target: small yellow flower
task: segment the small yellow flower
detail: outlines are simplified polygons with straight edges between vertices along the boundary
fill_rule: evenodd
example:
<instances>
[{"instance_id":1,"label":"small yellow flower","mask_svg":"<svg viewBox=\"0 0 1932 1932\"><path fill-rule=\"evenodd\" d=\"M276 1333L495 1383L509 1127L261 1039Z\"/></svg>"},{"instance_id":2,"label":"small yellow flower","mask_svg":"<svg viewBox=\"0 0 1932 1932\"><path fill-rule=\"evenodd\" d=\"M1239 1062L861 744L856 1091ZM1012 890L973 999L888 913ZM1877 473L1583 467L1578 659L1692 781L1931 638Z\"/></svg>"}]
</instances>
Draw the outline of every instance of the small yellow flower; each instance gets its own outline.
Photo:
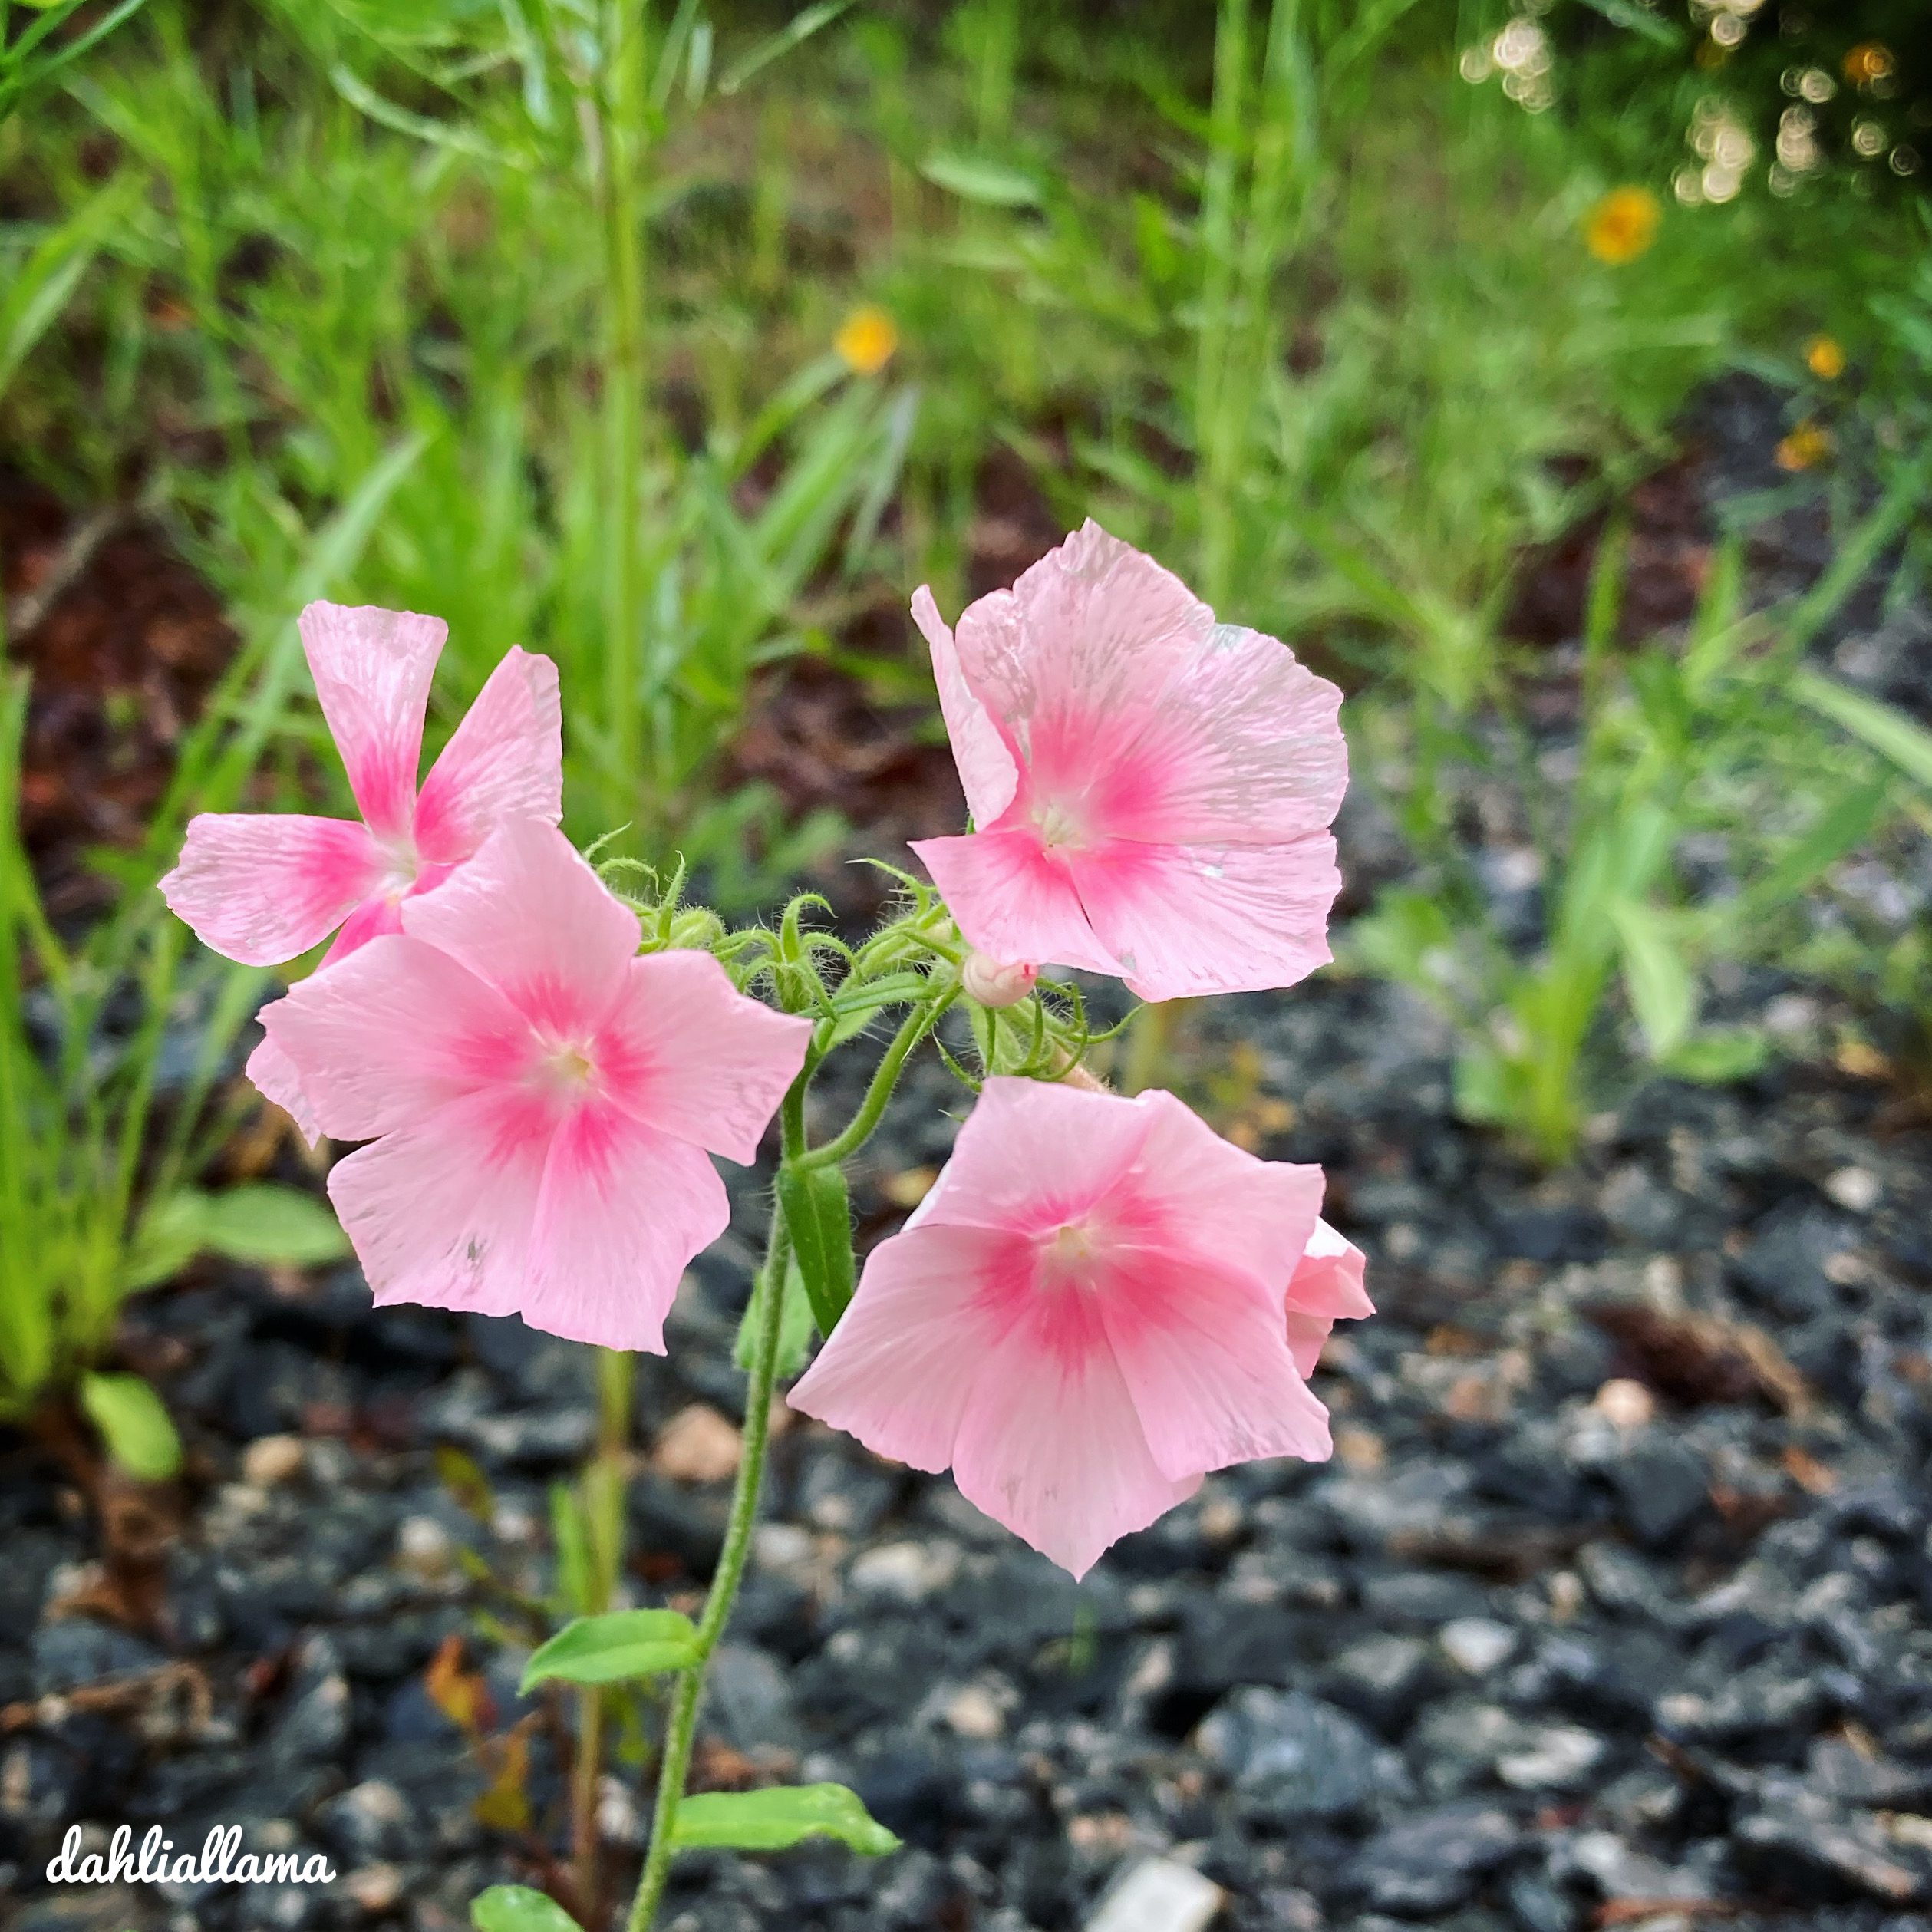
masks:
<instances>
[{"instance_id":1,"label":"small yellow flower","mask_svg":"<svg viewBox=\"0 0 1932 1932\"><path fill-rule=\"evenodd\" d=\"M1625 265L1644 253L1653 244L1662 219L1662 204L1650 190L1639 186L1625 186L1611 190L1591 209L1584 226L1584 238L1590 252L1599 260L1611 265Z\"/></svg>"},{"instance_id":2,"label":"small yellow flower","mask_svg":"<svg viewBox=\"0 0 1932 1932\"><path fill-rule=\"evenodd\" d=\"M1842 71L1846 79L1855 86L1869 86L1874 82L1887 78L1893 72L1895 64L1891 51L1883 44L1874 41L1860 43L1849 50L1844 58Z\"/></svg>"},{"instance_id":3,"label":"small yellow flower","mask_svg":"<svg viewBox=\"0 0 1932 1932\"><path fill-rule=\"evenodd\" d=\"M846 320L834 338L834 348L852 371L861 375L875 375L889 361L898 347L899 333L892 316L879 306L868 305L855 310Z\"/></svg>"},{"instance_id":4,"label":"small yellow flower","mask_svg":"<svg viewBox=\"0 0 1932 1932\"><path fill-rule=\"evenodd\" d=\"M1805 348L1805 361L1811 372L1822 381L1833 381L1842 374L1846 365L1845 354L1841 345L1831 335L1822 334L1812 338Z\"/></svg>"},{"instance_id":5,"label":"small yellow flower","mask_svg":"<svg viewBox=\"0 0 1932 1932\"><path fill-rule=\"evenodd\" d=\"M1817 422L1808 420L1798 425L1780 440L1775 450L1775 460L1780 468L1795 473L1810 468L1829 455L1833 446L1829 432Z\"/></svg>"}]
</instances>

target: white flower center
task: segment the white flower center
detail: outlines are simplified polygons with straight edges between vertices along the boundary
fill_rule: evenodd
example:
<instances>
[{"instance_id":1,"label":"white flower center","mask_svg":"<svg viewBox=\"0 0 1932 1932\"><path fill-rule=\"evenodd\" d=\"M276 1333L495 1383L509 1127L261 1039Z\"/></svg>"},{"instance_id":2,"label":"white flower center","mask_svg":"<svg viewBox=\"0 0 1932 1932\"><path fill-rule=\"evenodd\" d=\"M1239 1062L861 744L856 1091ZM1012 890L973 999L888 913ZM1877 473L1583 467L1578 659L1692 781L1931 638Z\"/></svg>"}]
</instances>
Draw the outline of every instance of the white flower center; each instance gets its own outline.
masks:
<instances>
[{"instance_id":1,"label":"white flower center","mask_svg":"<svg viewBox=\"0 0 1932 1932\"><path fill-rule=\"evenodd\" d=\"M1057 800L1049 800L1036 808L1034 818L1043 844L1048 850L1083 846L1086 841L1086 828L1070 806Z\"/></svg>"}]
</instances>

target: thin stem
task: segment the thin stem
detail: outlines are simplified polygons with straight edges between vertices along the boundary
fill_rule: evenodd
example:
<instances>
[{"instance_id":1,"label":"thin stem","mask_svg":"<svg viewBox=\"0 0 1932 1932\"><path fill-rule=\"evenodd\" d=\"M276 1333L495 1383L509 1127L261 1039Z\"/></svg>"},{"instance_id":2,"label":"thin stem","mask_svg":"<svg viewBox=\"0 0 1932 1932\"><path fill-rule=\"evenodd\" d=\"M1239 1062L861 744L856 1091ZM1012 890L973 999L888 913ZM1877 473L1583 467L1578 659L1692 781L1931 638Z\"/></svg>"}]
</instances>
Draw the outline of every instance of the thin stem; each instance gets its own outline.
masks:
<instances>
[{"instance_id":1,"label":"thin stem","mask_svg":"<svg viewBox=\"0 0 1932 1932\"><path fill-rule=\"evenodd\" d=\"M836 1137L804 1156L803 1164L815 1166L839 1165L857 1152L875 1131L892 1095L907 1058L958 996L957 985L948 988L940 997L915 1007L907 1016L876 1070L860 1107L845 1129Z\"/></svg>"},{"instance_id":2,"label":"thin stem","mask_svg":"<svg viewBox=\"0 0 1932 1932\"><path fill-rule=\"evenodd\" d=\"M668 1719L654 1808L651 1840L639 1887L626 1922L627 1932L651 1932L667 1884L673 1858L675 1817L685 1790L707 1664L730 1617L747 1561L766 1459L790 1243L784 1217L774 1204L768 1248L757 1291L760 1298L747 1393L742 1452L724 1545L697 1628L698 1662L680 1675ZM787 1160L802 1150L803 1079L786 1097L784 1120Z\"/></svg>"}]
</instances>

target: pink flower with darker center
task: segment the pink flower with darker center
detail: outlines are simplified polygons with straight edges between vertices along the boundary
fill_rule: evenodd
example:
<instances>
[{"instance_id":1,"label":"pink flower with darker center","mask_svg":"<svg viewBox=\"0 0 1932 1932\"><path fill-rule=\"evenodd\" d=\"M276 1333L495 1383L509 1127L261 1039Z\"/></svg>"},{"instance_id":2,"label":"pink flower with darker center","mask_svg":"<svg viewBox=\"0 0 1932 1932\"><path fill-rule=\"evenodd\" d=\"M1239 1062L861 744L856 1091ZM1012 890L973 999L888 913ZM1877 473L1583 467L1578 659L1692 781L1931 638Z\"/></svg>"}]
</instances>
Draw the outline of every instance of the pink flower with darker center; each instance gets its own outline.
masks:
<instances>
[{"instance_id":1,"label":"pink flower with darker center","mask_svg":"<svg viewBox=\"0 0 1932 1932\"><path fill-rule=\"evenodd\" d=\"M662 1326L685 1265L727 1227L729 1201L709 1154L750 1162L773 1111L803 1063L811 1026L741 995L710 954L675 950L638 957L639 923L554 827L524 819L503 826L439 890L404 901L399 934L379 935L265 1010L262 1024L298 1077L324 1132L369 1142L334 1167L328 1189L379 1304L407 1301L522 1317L549 1333L611 1347L662 1352Z\"/></svg>"},{"instance_id":2,"label":"pink flower with darker center","mask_svg":"<svg viewBox=\"0 0 1932 1932\"><path fill-rule=\"evenodd\" d=\"M440 618L317 602L301 613L299 630L322 711L342 757L361 820L353 822L302 814L201 814L190 822L180 863L160 883L170 907L216 952L250 966L285 963L337 933L324 965L339 961L377 935L400 931L402 905L443 882L500 823L527 816L555 825L562 817L561 717L557 671L549 659L513 648L494 671L418 790L423 726L433 674L447 633ZM313 1119L290 1068L267 1043L248 1064L255 1083L314 1135Z\"/></svg>"},{"instance_id":3,"label":"pink flower with darker center","mask_svg":"<svg viewBox=\"0 0 1932 1932\"><path fill-rule=\"evenodd\" d=\"M966 1498L1077 1577L1111 1544L1192 1494L1205 1472L1254 1458L1285 1455L1320 1461L1330 1453L1327 1411L1308 1388L1283 1320L1292 1275L1316 1233L1324 1184L1320 1169L1263 1162L1220 1139L1170 1093L1149 1092L1135 1098L1007 1077L989 1078L938 1182L903 1231L873 1250L852 1302L788 1402L895 1459L930 1472L950 1465Z\"/></svg>"},{"instance_id":4,"label":"pink flower with darker center","mask_svg":"<svg viewBox=\"0 0 1932 1932\"><path fill-rule=\"evenodd\" d=\"M1329 960L1326 921L1340 883L1329 832L1347 780L1346 748L1337 720L1340 694L1271 637L1223 624L1170 572L1090 522L1014 583L971 605L951 631L923 587L912 611L931 648L942 709L975 829L915 844L969 943L996 961L1050 962L1116 974L1146 1000L1286 987Z\"/></svg>"}]
</instances>

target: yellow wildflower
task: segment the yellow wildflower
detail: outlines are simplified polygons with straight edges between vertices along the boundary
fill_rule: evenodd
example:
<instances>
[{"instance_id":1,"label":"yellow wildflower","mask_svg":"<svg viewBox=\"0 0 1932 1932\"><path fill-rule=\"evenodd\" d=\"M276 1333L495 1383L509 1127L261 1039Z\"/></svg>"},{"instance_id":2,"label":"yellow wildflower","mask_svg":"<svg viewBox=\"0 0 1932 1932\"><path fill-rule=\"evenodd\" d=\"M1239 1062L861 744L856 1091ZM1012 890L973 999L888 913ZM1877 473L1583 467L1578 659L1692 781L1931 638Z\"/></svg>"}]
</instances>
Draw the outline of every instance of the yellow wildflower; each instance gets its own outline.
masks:
<instances>
[{"instance_id":1,"label":"yellow wildflower","mask_svg":"<svg viewBox=\"0 0 1932 1932\"><path fill-rule=\"evenodd\" d=\"M1779 467L1794 473L1810 468L1829 455L1833 444L1828 430L1815 421L1808 420L1798 425L1780 440L1775 450L1775 459Z\"/></svg>"},{"instance_id":2,"label":"yellow wildflower","mask_svg":"<svg viewBox=\"0 0 1932 1932\"><path fill-rule=\"evenodd\" d=\"M889 361L899 345L899 334L891 315L877 305L868 305L855 310L846 320L834 338L834 348L852 371L861 375L876 374Z\"/></svg>"},{"instance_id":3,"label":"yellow wildflower","mask_svg":"<svg viewBox=\"0 0 1932 1932\"><path fill-rule=\"evenodd\" d=\"M1584 225L1584 238L1590 252L1599 260L1611 265L1627 265L1645 252L1653 242L1662 219L1661 203L1653 193L1640 186L1624 186L1610 191L1593 207Z\"/></svg>"},{"instance_id":4,"label":"yellow wildflower","mask_svg":"<svg viewBox=\"0 0 1932 1932\"><path fill-rule=\"evenodd\" d=\"M1813 337L1805 348L1805 361L1812 374L1824 381L1835 381L1843 374L1847 362L1841 345L1831 335L1822 334Z\"/></svg>"}]
</instances>

